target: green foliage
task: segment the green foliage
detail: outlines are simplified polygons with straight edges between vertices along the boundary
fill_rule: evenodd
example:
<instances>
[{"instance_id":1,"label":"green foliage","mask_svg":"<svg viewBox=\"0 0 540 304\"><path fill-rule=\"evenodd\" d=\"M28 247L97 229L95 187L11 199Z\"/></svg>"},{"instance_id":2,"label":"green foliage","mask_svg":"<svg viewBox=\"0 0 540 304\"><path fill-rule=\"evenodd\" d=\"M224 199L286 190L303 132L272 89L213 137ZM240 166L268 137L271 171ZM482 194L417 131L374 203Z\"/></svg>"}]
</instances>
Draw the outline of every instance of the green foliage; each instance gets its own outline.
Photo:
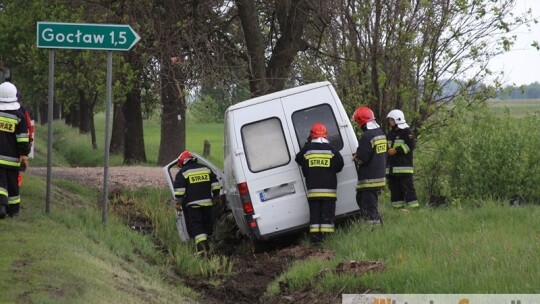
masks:
<instances>
[{"instance_id":1,"label":"green foliage","mask_svg":"<svg viewBox=\"0 0 540 304\"><path fill-rule=\"evenodd\" d=\"M537 150L540 145L540 115L530 115L525 118L517 118L511 115L509 111L498 113L491 111L483 104L475 106L458 103L452 108L436 117L438 121L447 121L446 125L426 130L419 141L419 150L415 157L420 188L427 201L434 197L446 197L450 202L458 205L491 198L505 200L516 194L521 194L530 202L540 202L540 188L536 186L540 180L539 154Z\"/></svg>"},{"instance_id":2,"label":"green foliage","mask_svg":"<svg viewBox=\"0 0 540 304\"><path fill-rule=\"evenodd\" d=\"M204 96L197 99L189 105L189 111L190 115L194 118L196 122L202 123L215 122L219 123L223 123L224 117L224 112L226 108L221 104L217 102L210 96Z\"/></svg>"}]
</instances>

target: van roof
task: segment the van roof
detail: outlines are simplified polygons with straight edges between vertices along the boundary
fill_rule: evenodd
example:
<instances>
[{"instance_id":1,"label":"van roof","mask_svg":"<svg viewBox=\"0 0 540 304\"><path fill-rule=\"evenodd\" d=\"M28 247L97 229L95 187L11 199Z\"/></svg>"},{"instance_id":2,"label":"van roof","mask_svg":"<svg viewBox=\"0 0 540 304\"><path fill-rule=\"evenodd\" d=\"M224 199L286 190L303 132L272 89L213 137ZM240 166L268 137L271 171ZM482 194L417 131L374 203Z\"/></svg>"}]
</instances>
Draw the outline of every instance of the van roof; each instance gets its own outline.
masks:
<instances>
[{"instance_id":1,"label":"van roof","mask_svg":"<svg viewBox=\"0 0 540 304\"><path fill-rule=\"evenodd\" d=\"M261 103L278 98L291 95L297 94L301 92L311 90L317 88L331 85L331 83L327 81L318 82L300 86L280 91L261 96L246 100L233 105L229 107L226 111L227 112Z\"/></svg>"}]
</instances>

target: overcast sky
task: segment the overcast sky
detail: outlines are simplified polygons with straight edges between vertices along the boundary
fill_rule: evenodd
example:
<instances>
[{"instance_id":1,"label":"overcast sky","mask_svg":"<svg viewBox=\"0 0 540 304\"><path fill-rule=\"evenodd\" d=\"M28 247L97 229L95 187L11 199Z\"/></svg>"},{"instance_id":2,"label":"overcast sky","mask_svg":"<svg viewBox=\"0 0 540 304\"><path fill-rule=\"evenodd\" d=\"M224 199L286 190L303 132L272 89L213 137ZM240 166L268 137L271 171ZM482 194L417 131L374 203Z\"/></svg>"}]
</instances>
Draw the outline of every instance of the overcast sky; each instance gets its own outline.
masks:
<instances>
[{"instance_id":1,"label":"overcast sky","mask_svg":"<svg viewBox=\"0 0 540 304\"><path fill-rule=\"evenodd\" d=\"M490 66L492 70L503 70L505 73L506 84L511 85L511 84L522 85L532 83L536 81L540 82L540 51L536 51L530 44L535 40L540 41L540 23L532 25L530 33L524 28L515 32L518 36L516 43L510 52L493 58ZM540 0L517 0L515 9L516 13L524 12L531 8L533 16L540 22Z\"/></svg>"}]
</instances>

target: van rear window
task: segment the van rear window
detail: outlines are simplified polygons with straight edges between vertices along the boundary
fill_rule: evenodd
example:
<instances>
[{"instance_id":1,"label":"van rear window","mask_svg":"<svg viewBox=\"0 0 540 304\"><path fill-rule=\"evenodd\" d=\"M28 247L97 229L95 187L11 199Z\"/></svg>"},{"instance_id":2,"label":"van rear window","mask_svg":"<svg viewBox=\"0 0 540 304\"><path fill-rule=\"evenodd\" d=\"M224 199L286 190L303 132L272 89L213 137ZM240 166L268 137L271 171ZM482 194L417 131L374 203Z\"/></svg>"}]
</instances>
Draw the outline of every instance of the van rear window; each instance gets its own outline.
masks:
<instances>
[{"instance_id":1,"label":"van rear window","mask_svg":"<svg viewBox=\"0 0 540 304\"><path fill-rule=\"evenodd\" d=\"M310 134L310 130L312 125L318 122L322 123L326 126L328 134L328 139L331 145L335 147L339 152L343 147L343 141L331 106L327 104L323 104L308 108L297 111L292 114L292 118L295 131L300 148L302 148L306 142Z\"/></svg>"},{"instance_id":2,"label":"van rear window","mask_svg":"<svg viewBox=\"0 0 540 304\"><path fill-rule=\"evenodd\" d=\"M255 172L259 172L288 164L290 161L290 156L283 130L281 122L277 117L272 118L245 125L241 128L241 133L243 141L244 150L250 171Z\"/></svg>"}]
</instances>

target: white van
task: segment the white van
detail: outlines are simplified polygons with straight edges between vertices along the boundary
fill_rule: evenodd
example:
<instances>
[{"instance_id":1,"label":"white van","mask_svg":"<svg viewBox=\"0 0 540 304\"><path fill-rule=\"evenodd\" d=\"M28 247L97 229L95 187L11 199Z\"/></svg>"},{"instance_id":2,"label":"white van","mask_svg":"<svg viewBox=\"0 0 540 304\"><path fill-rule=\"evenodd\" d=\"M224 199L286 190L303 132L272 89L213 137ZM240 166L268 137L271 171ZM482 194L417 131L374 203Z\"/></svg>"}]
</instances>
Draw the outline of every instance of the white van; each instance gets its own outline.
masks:
<instances>
[{"instance_id":1,"label":"white van","mask_svg":"<svg viewBox=\"0 0 540 304\"><path fill-rule=\"evenodd\" d=\"M301 169L295 161L295 156L304 145L310 133L311 126L318 121L327 127L329 142L341 152L345 164L343 169L338 175L338 182L336 212L336 219L341 219L360 212L355 198L357 178L355 166L352 159L358 145L356 136L348 115L330 82L319 82L277 92L238 103L228 108L225 113L224 148L224 173L212 166L219 178L226 198L226 205L232 212L240 232L255 241L272 239L285 234L306 230L309 225L309 210L306 195L306 188ZM174 159L164 170L174 195L170 169L177 165Z\"/></svg>"},{"instance_id":2,"label":"white van","mask_svg":"<svg viewBox=\"0 0 540 304\"><path fill-rule=\"evenodd\" d=\"M306 195L306 188L301 169L295 161L295 156L304 145L310 133L311 126L317 122L322 122L327 128L329 142L338 149L342 155L345 163L343 170L338 175L336 218L343 218L360 211L355 199L357 178L355 166L352 159L358 145L356 136L348 115L330 82L319 82L277 92L238 103L228 108L225 114L224 165L224 186L227 204L230 209L241 232L257 240L267 240L288 233L306 229L309 224L309 210Z\"/></svg>"}]
</instances>

